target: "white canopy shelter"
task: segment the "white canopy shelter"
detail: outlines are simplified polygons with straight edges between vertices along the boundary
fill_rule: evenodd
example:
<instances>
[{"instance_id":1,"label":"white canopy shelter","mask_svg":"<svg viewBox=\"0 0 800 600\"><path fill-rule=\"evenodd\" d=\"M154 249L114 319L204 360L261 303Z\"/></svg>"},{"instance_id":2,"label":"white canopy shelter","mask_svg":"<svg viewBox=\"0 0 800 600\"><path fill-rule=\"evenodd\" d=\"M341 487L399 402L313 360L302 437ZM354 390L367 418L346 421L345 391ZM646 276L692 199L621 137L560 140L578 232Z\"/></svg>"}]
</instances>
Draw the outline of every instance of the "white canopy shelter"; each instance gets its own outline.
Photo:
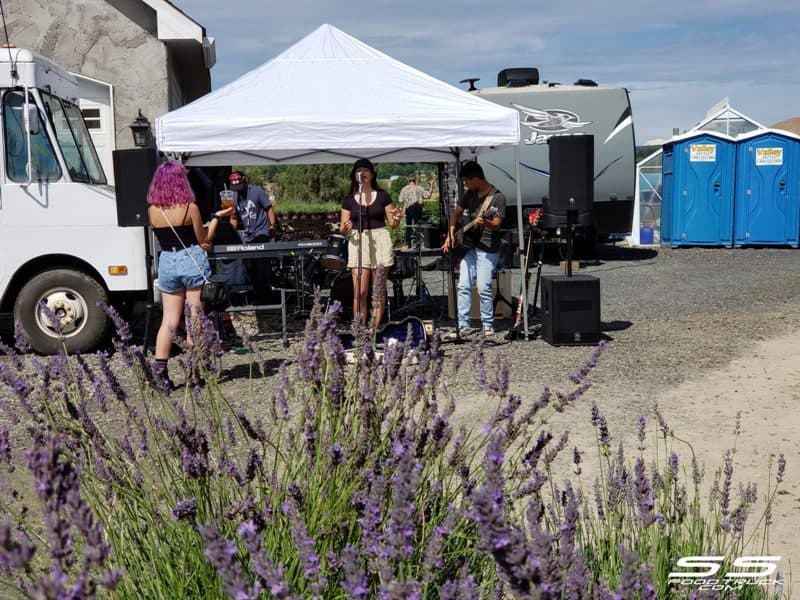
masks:
<instances>
[{"instance_id":1,"label":"white canopy shelter","mask_svg":"<svg viewBox=\"0 0 800 600\"><path fill-rule=\"evenodd\" d=\"M362 156L376 162L451 162L500 147L519 144L519 115L515 109L500 106L435 79L392 58L326 23L268 62L218 90L156 119L156 145L164 153L181 153L189 166L346 163ZM517 214L520 255L523 250L523 240L520 177L517 171ZM526 336L528 331L527 311L523 311ZM523 300L527 304L523 285Z\"/></svg>"},{"instance_id":2,"label":"white canopy shelter","mask_svg":"<svg viewBox=\"0 0 800 600\"><path fill-rule=\"evenodd\" d=\"M501 146L519 143L519 119L517 111L491 103L429 76L394 59L326 23L267 63L225 86L156 120L156 144L162 152L187 153L186 164L199 166L292 163L343 163L362 156L377 162L448 161L458 154L470 155Z\"/></svg>"}]
</instances>

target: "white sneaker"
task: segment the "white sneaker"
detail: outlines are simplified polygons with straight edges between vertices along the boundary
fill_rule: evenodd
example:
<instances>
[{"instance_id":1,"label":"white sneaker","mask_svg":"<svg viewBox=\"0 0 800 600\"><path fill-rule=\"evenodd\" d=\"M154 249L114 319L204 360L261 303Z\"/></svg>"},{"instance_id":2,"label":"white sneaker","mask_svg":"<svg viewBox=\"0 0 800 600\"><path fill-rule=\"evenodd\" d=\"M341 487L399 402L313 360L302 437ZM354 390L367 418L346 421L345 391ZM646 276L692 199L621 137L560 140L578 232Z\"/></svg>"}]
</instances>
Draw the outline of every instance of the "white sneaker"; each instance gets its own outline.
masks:
<instances>
[{"instance_id":1,"label":"white sneaker","mask_svg":"<svg viewBox=\"0 0 800 600\"><path fill-rule=\"evenodd\" d=\"M494 339L496 334L495 329L491 326L484 326L483 329L483 335L484 339Z\"/></svg>"},{"instance_id":2,"label":"white sneaker","mask_svg":"<svg viewBox=\"0 0 800 600\"><path fill-rule=\"evenodd\" d=\"M475 328L469 326L459 327L459 335L461 339L471 339L477 336L479 330Z\"/></svg>"}]
</instances>

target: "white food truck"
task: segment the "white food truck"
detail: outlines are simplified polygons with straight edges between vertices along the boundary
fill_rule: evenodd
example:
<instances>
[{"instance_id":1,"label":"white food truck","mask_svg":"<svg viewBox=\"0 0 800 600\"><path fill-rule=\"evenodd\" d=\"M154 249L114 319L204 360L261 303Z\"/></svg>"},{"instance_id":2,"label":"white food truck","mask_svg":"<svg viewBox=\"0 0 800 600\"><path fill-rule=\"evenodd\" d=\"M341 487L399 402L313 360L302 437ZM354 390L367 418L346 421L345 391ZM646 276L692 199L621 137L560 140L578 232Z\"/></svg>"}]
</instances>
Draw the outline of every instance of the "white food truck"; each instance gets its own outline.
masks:
<instances>
[{"instance_id":1,"label":"white food truck","mask_svg":"<svg viewBox=\"0 0 800 600\"><path fill-rule=\"evenodd\" d=\"M0 182L0 313L6 326L16 319L34 351L55 354L63 345L69 353L94 349L108 332L109 320L97 303L120 305L134 299L145 299L148 288L146 238L142 227L118 227L114 188L108 183L77 103L78 86L74 77L54 63L25 49L0 48L0 97L2 101L2 162Z\"/></svg>"}]
</instances>

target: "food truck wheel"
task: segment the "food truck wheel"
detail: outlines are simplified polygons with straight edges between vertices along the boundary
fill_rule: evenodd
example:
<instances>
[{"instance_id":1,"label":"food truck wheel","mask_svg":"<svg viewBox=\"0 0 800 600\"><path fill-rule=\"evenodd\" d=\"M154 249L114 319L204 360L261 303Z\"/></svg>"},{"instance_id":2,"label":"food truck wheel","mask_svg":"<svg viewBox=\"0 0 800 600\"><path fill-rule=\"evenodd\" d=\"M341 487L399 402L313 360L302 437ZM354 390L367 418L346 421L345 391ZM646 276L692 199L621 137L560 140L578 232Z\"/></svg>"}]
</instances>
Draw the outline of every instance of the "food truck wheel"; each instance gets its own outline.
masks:
<instances>
[{"instance_id":1,"label":"food truck wheel","mask_svg":"<svg viewBox=\"0 0 800 600\"><path fill-rule=\"evenodd\" d=\"M108 303L108 297L104 288L90 276L82 272L69 269L53 269L38 274L24 285L15 302L14 315L32 349L43 354L55 354L62 348L70 353L91 351L100 343L108 330L109 320L105 312L97 306L97 302ZM54 325L53 318L57 320Z\"/></svg>"}]
</instances>

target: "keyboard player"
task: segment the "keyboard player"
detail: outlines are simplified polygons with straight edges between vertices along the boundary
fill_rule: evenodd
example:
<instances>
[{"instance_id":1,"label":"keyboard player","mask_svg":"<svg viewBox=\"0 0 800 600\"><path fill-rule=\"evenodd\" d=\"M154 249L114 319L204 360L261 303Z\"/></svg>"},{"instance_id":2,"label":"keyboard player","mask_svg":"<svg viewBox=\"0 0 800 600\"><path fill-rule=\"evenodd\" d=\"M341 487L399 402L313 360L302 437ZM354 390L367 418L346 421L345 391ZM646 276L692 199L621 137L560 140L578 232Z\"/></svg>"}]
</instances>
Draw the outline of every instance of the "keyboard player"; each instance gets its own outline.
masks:
<instances>
[{"instance_id":1,"label":"keyboard player","mask_svg":"<svg viewBox=\"0 0 800 600\"><path fill-rule=\"evenodd\" d=\"M276 236L276 214L270 198L260 186L250 185L244 173L240 171L233 171L229 176L230 187L235 193L234 202L235 212L231 219L231 224L238 230L242 240L246 244L271 242ZM253 305L269 305L271 288L269 279L270 267L267 258L254 258L244 261L248 279L254 290ZM262 327L259 318L259 330ZM264 316L257 312L257 316Z\"/></svg>"}]
</instances>

